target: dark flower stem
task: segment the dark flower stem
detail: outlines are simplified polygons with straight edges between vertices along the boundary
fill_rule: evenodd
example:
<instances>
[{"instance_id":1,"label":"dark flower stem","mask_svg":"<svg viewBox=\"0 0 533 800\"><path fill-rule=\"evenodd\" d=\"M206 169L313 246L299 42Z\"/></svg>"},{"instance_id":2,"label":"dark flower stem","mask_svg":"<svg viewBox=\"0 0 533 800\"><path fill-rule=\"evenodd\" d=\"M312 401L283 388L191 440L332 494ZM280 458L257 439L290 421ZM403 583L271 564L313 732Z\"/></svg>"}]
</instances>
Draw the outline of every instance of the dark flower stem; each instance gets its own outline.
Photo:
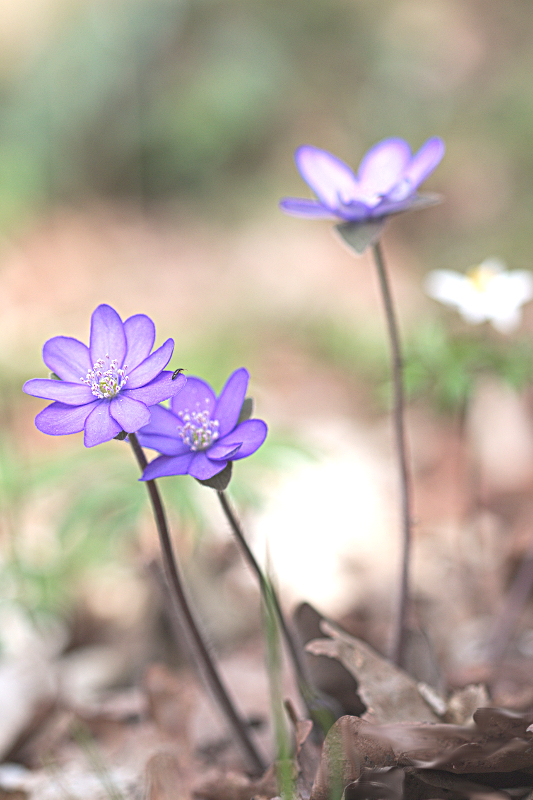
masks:
<instances>
[{"instance_id":1,"label":"dark flower stem","mask_svg":"<svg viewBox=\"0 0 533 800\"><path fill-rule=\"evenodd\" d=\"M199 661L204 671L210 686L229 724L247 757L252 768L256 774L264 773L265 765L249 736L246 723L238 713L224 685L198 627L187 599L179 572L170 537L164 509L159 491L154 480L147 480L146 484L153 510L164 560L165 571L172 598L189 634ZM137 461L142 472L146 467L148 462L135 434L129 434L128 437Z\"/></svg>"},{"instance_id":2,"label":"dark flower stem","mask_svg":"<svg viewBox=\"0 0 533 800\"><path fill-rule=\"evenodd\" d=\"M224 491L216 491L225 515L247 562L257 578L266 608L273 609L286 644L293 666L302 699L312 719L320 723L319 715L326 711L316 690L310 683L300 649L293 636L284 615L274 586L268 581L253 554L247 542L238 518L232 508Z\"/></svg>"},{"instance_id":3,"label":"dark flower stem","mask_svg":"<svg viewBox=\"0 0 533 800\"><path fill-rule=\"evenodd\" d=\"M409 574L412 531L411 500L411 479L408 463L404 415L404 395L401 348L398 327L386 268L380 244L378 241L372 248L385 309L391 352L394 404L393 421L395 433L401 493L401 513L403 537L403 547L399 593L393 630L391 657L396 664L402 665L405 647L406 625L409 597Z\"/></svg>"}]
</instances>

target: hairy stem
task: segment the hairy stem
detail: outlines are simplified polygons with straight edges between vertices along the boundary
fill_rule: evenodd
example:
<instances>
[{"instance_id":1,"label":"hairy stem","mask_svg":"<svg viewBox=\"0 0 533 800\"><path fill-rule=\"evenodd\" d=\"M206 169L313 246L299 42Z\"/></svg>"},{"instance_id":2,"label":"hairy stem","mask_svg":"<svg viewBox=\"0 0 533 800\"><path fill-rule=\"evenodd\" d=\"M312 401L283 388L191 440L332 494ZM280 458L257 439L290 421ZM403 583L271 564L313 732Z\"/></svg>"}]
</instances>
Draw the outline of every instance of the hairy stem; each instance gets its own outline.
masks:
<instances>
[{"instance_id":1,"label":"hairy stem","mask_svg":"<svg viewBox=\"0 0 533 800\"><path fill-rule=\"evenodd\" d=\"M399 332L386 269L381 248L379 242L373 245L373 253L378 275L384 305L390 344L394 400L393 422L395 434L401 493L401 513L403 537L403 547L399 593L393 629L391 655L394 662L400 666L403 660L405 646L406 624L409 596L409 575L412 529L411 502L411 479L408 463L404 414L404 394L401 350Z\"/></svg>"},{"instance_id":2,"label":"hairy stem","mask_svg":"<svg viewBox=\"0 0 533 800\"><path fill-rule=\"evenodd\" d=\"M173 601L189 635L195 652L213 693L250 764L255 773L260 774L266 769L263 761L249 736L246 723L237 711L222 681L221 677L201 634L187 599L179 572L170 537L164 509L159 491L154 480L145 481L148 490L158 532L168 584ZM147 460L135 434L129 434L128 437L141 471L147 467Z\"/></svg>"},{"instance_id":3,"label":"hairy stem","mask_svg":"<svg viewBox=\"0 0 533 800\"><path fill-rule=\"evenodd\" d=\"M325 715L331 716L325 700L310 683L302 656L301 650L293 635L285 618L274 586L268 581L251 550L246 540L241 526L235 514L224 491L216 491L228 522L248 564L257 577L266 609L272 609L276 617L291 659L302 699L312 719L317 722L325 731L332 723L335 717L329 720L324 719Z\"/></svg>"}]
</instances>

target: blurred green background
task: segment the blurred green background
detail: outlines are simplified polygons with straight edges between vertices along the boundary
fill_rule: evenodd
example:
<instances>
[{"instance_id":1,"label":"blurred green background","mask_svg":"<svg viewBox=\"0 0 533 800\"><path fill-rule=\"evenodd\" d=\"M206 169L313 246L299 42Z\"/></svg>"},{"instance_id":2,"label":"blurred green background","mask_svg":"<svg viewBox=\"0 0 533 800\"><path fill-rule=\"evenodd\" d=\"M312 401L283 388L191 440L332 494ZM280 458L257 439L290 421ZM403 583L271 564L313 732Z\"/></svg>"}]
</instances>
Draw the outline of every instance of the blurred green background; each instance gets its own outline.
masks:
<instances>
[{"instance_id":1,"label":"blurred green background","mask_svg":"<svg viewBox=\"0 0 533 800\"><path fill-rule=\"evenodd\" d=\"M203 376L219 390L230 371L244 364L251 370L257 413L271 423L269 442L247 469L236 469L235 495L245 508L260 501L262 484L298 441L299 417L343 413L376 420L387 409L387 355L379 303L369 262L346 254L332 238L329 224L285 218L276 208L281 195L309 195L293 164L293 150L304 142L328 149L355 167L367 148L387 135L405 137L416 150L433 134L446 139L447 155L426 185L446 198L441 206L393 220L385 237L409 354L407 377L412 390L437 413L461 402L469 379L456 363L469 363L470 353L449 344L443 325L461 326L421 292L421 277L431 268L464 269L494 254L514 269L530 268L533 203L533 4L523 0L96 0L5 0L0 9L0 379L2 595L35 611L71 608L83 574L132 548L146 508L130 455L116 442L85 452L79 435L55 441L36 432L32 420L44 403L20 394L22 381L46 373L39 356L45 339L62 333L87 340L90 314L99 302L110 302L124 318L141 311L155 318L159 339L173 335L177 345L172 365ZM522 385L530 376L529 348L519 344L506 359L500 341L480 352L480 336L476 337L474 360ZM175 480L163 486L181 530L205 524L200 496L191 482ZM54 541L44 558L37 542L46 540L43 529ZM533 323L527 312L521 338Z\"/></svg>"}]
</instances>

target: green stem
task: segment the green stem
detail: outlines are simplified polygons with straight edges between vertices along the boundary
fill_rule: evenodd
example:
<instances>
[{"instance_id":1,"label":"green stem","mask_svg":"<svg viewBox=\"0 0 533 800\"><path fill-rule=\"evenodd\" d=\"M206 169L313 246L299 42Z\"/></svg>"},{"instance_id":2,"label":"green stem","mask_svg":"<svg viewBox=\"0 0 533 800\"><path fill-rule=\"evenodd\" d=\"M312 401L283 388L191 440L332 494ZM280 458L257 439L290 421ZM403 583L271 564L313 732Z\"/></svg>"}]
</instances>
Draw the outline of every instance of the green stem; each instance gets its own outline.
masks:
<instances>
[{"instance_id":1,"label":"green stem","mask_svg":"<svg viewBox=\"0 0 533 800\"><path fill-rule=\"evenodd\" d=\"M318 723L324 732L330 727L336 717L325 719L325 715L331 716L331 712L328 708L327 698L321 696L310 683L300 649L293 636L284 615L274 586L268 581L251 550L246 540L241 526L224 491L216 491L226 517L248 564L257 577L266 609L273 609L286 644L294 669L300 694L311 718Z\"/></svg>"},{"instance_id":2,"label":"green stem","mask_svg":"<svg viewBox=\"0 0 533 800\"><path fill-rule=\"evenodd\" d=\"M393 661L398 665L402 664L405 650L406 622L409 599L409 574L412 532L411 495L411 478L408 464L404 414L404 394L401 350L399 332L386 269L381 248L379 242L373 245L373 253L384 303L391 353L394 404L393 421L395 433L401 492L401 511L403 538L403 547L399 593L395 619L393 625L392 649L391 653Z\"/></svg>"},{"instance_id":3,"label":"green stem","mask_svg":"<svg viewBox=\"0 0 533 800\"><path fill-rule=\"evenodd\" d=\"M229 724L256 774L264 773L265 765L249 736L246 723L239 714L230 698L198 627L187 599L179 572L170 537L164 509L158 489L154 480L147 480L146 484L153 510L159 537L170 592L177 610L184 622L198 658L213 692ZM128 437L140 469L144 471L148 462L135 434L130 433Z\"/></svg>"}]
</instances>

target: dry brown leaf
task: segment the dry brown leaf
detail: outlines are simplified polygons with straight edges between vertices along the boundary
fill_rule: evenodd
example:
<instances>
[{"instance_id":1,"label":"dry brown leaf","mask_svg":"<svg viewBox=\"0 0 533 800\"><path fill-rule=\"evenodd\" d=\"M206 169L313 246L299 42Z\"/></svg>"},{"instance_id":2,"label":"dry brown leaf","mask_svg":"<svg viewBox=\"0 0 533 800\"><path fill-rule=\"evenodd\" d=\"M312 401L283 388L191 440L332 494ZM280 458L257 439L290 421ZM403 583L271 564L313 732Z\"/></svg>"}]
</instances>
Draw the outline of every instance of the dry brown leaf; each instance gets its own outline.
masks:
<instances>
[{"instance_id":1,"label":"dry brown leaf","mask_svg":"<svg viewBox=\"0 0 533 800\"><path fill-rule=\"evenodd\" d=\"M146 766L146 791L143 800L189 800L191 795L184 777L182 768L177 758L173 753L161 752L151 757Z\"/></svg>"},{"instance_id":2,"label":"dry brown leaf","mask_svg":"<svg viewBox=\"0 0 533 800\"><path fill-rule=\"evenodd\" d=\"M325 694L332 703L338 704L338 712L336 718L346 714L358 716L365 712L365 708L357 693L357 681L338 660L323 656L317 656L306 653L306 663L312 684L321 694ZM303 647L309 642L322 637L321 624L326 618L308 602L303 602L298 605L293 615L293 622Z\"/></svg>"},{"instance_id":3,"label":"dry brown leaf","mask_svg":"<svg viewBox=\"0 0 533 800\"><path fill-rule=\"evenodd\" d=\"M8 759L33 768L38 767L50 760L50 754L56 752L59 747L70 739L72 725L76 717L72 710L63 708L58 705L54 705L43 709L43 715L35 718L27 730L23 732L20 738L8 755Z\"/></svg>"},{"instance_id":4,"label":"dry brown leaf","mask_svg":"<svg viewBox=\"0 0 533 800\"><path fill-rule=\"evenodd\" d=\"M359 779L350 783L345 787L343 795L343 800L401 800L403 796L405 777L405 773L402 769L396 768L382 768L372 770L364 769Z\"/></svg>"},{"instance_id":5,"label":"dry brown leaf","mask_svg":"<svg viewBox=\"0 0 533 800\"><path fill-rule=\"evenodd\" d=\"M435 788L444 790L444 797L459 796L470 798L470 800L483 800L490 797L490 800L509 800L509 795L505 792L496 791L491 787L466 779L462 776L449 773L429 770L421 770L416 773L416 780L422 784L426 784L430 787L435 787L429 791L434 796L436 795Z\"/></svg>"},{"instance_id":6,"label":"dry brown leaf","mask_svg":"<svg viewBox=\"0 0 533 800\"><path fill-rule=\"evenodd\" d=\"M429 726L425 734L420 729L413 739L415 747L419 744L421 736L425 736L427 742L432 728L434 733L430 736L437 747L433 746L433 761L428 751L426 758L422 757L424 767L448 770L457 773L489 773L519 771L533 774L533 733L530 729L533 718L532 714L519 714L502 709L490 708L480 708L474 714L474 726L459 726L443 725ZM450 748L449 743L455 739L464 739L456 747ZM417 757L416 752L408 753L413 762ZM453 733L448 740L448 729L452 729Z\"/></svg>"},{"instance_id":7,"label":"dry brown leaf","mask_svg":"<svg viewBox=\"0 0 533 800\"><path fill-rule=\"evenodd\" d=\"M424 723L400 723L384 725L375 725L357 717L344 717L337 721L328 734L316 780L311 795L311 800L327 800L339 785L343 787L360 779L365 769L380 769L388 767L403 767L416 779L448 791L451 787L461 797L480 797L485 793L494 793L492 788L521 785L533 786L533 714L517 714L503 709L483 708L476 711L473 725L466 726ZM456 776L468 776L458 781L450 778L450 773ZM479 783L473 779L472 775L479 775Z\"/></svg>"},{"instance_id":8,"label":"dry brown leaf","mask_svg":"<svg viewBox=\"0 0 533 800\"><path fill-rule=\"evenodd\" d=\"M314 726L311 720L297 720L291 703L287 700L286 705L289 716L294 725L296 749L294 760L294 767L296 775L296 792L299 800L308 800L321 758L322 746L313 740L312 735Z\"/></svg>"},{"instance_id":9,"label":"dry brown leaf","mask_svg":"<svg viewBox=\"0 0 533 800\"><path fill-rule=\"evenodd\" d=\"M306 645L306 650L315 655L325 655L339 660L358 682L358 694L368 709L362 718L375 723L414 721L438 722L439 718L420 694L417 684L409 675L381 656L365 643L327 622L323 622L321 627L324 633L332 638L314 640Z\"/></svg>"},{"instance_id":10,"label":"dry brown leaf","mask_svg":"<svg viewBox=\"0 0 533 800\"><path fill-rule=\"evenodd\" d=\"M488 706L490 702L490 699L487 688L482 684L470 684L452 693L447 702L447 705L443 720L453 724L467 724L473 722L473 716L477 709Z\"/></svg>"},{"instance_id":11,"label":"dry brown leaf","mask_svg":"<svg viewBox=\"0 0 533 800\"><path fill-rule=\"evenodd\" d=\"M143 681L143 687L147 697L149 713L160 730L174 739L184 742L188 740L188 726L193 703L196 696L196 692L194 683L181 675L174 673L162 664L153 663L147 668Z\"/></svg>"},{"instance_id":12,"label":"dry brown leaf","mask_svg":"<svg viewBox=\"0 0 533 800\"><path fill-rule=\"evenodd\" d=\"M35 715L40 706L52 704L56 693L55 683L55 667L51 659L46 658L37 640L35 646L17 657L3 660L0 666L0 696L3 700L0 718L0 760L12 749L22 733L32 727Z\"/></svg>"},{"instance_id":13,"label":"dry brown leaf","mask_svg":"<svg viewBox=\"0 0 533 800\"><path fill-rule=\"evenodd\" d=\"M214 769L210 774L195 785L193 794L203 800L248 800L259 797L272 798L277 794L278 790L277 780L274 767L272 765L260 779L251 779L239 772L224 772Z\"/></svg>"},{"instance_id":14,"label":"dry brown leaf","mask_svg":"<svg viewBox=\"0 0 533 800\"><path fill-rule=\"evenodd\" d=\"M386 738L379 736L379 726L375 726L358 717L346 716L340 718L330 730L326 738L318 771L311 793L311 800L329 800L335 788L341 788L359 779L364 769L370 769L397 766L395 754Z\"/></svg>"}]
</instances>

